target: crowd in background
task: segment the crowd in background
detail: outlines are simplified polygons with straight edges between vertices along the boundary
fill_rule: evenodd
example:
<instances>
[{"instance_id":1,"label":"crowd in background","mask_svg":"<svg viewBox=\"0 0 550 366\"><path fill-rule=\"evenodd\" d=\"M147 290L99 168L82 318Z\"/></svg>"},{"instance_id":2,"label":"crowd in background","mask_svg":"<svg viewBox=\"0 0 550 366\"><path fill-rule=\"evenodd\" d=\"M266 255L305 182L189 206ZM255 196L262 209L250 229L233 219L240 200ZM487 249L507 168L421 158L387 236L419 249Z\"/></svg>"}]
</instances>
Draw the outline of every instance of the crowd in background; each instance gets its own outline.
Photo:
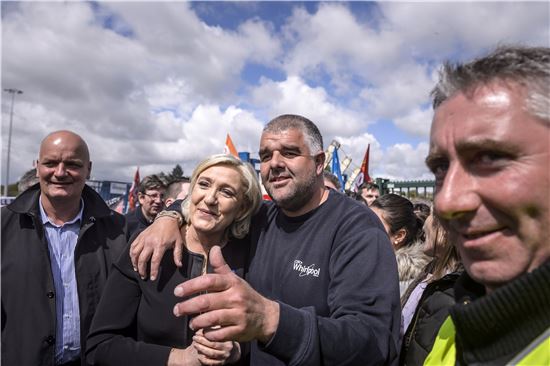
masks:
<instances>
[{"instance_id":1,"label":"crowd in background","mask_svg":"<svg viewBox=\"0 0 550 366\"><path fill-rule=\"evenodd\" d=\"M54 131L41 141L36 170L20 179L20 195L2 211L2 365L111 365L128 364L191 365L251 364L258 365L346 365L385 364L389 365L548 364L550 341L550 276L548 171L550 152L548 145L549 111L550 50L546 48L503 47L486 57L464 65L444 65L439 83L432 93L435 113L426 163L436 178L434 201L414 200L386 191L369 181L361 185L350 200L341 190L341 182L323 168L325 158L321 133L313 122L299 115L281 115L268 122L263 131L259 146L261 182L272 200L263 201L257 174L251 166L230 155L215 155L202 160L190 176L167 183L155 175L144 177L137 190L138 207L124 216L109 209L96 191L86 185L92 166L87 144L82 137L70 131Z\"/></svg>"},{"instance_id":2,"label":"crowd in background","mask_svg":"<svg viewBox=\"0 0 550 366\"><path fill-rule=\"evenodd\" d=\"M401 363L411 365L422 364L437 333L447 314L447 309L454 303L453 286L462 269L459 256L454 246L450 243L446 232L432 212L432 202L428 199L410 200L403 196L392 193L381 194L379 186L372 182L363 182L355 192L343 192L338 178L326 169L323 174L325 187L345 194L371 208L380 219L391 241L395 254L398 269L400 294L403 313L401 332L402 340ZM187 177L165 180L154 174L143 178L137 188L138 206L126 214L128 240L147 227L153 222L157 214L177 200L184 200L187 196L191 179ZM34 167L23 175L17 185L20 194L39 181Z\"/></svg>"}]
</instances>

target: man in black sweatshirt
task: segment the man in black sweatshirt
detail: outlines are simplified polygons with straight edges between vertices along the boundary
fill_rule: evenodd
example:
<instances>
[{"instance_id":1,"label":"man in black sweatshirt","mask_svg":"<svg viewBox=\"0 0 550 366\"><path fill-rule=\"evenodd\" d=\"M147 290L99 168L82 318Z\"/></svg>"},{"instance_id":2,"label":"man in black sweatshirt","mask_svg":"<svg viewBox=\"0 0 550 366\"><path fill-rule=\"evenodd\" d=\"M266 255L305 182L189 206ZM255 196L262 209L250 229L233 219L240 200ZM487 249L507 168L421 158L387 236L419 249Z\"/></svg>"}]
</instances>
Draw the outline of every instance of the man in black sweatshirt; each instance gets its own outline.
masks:
<instances>
[{"instance_id":1,"label":"man in black sweatshirt","mask_svg":"<svg viewBox=\"0 0 550 366\"><path fill-rule=\"evenodd\" d=\"M262 181L273 202L265 204L253 220L249 236L252 255L246 283L230 271L217 248L211 251L210 260L215 272L186 282L175 288L175 295L185 298L198 293L204 294L179 303L174 310L176 316L196 315L191 322L192 329L206 329L205 334L212 341L230 340L253 341L250 358L253 365L352 365L391 364L396 362L400 320L399 292L395 257L383 226L373 212L359 202L324 187L323 178L324 154L321 135L317 127L306 118L295 115L282 115L269 122L263 130L259 151ZM175 242L176 234L170 240L158 239L178 230L175 221L166 216L157 221L145 234L134 243L131 252L135 267L144 272L149 253L156 252L151 263L151 278L156 275L157 259L168 245Z\"/></svg>"}]
</instances>

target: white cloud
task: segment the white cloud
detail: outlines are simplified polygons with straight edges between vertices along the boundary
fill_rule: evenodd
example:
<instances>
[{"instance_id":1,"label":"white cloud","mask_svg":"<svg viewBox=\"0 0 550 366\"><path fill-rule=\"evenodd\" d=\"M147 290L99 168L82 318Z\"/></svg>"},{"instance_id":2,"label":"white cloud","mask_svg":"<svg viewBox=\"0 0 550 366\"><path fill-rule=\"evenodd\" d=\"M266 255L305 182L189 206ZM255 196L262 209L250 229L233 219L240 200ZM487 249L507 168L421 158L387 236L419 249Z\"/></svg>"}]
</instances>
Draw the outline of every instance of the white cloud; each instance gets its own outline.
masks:
<instances>
[{"instance_id":1,"label":"white cloud","mask_svg":"<svg viewBox=\"0 0 550 366\"><path fill-rule=\"evenodd\" d=\"M360 95L361 99L366 105L366 107L375 118L398 118L410 113L420 105L425 104L429 101L429 94L435 83L435 75L430 76L425 65L418 64L405 64L397 67L392 73L387 75L387 78L384 83L364 89Z\"/></svg>"},{"instance_id":2,"label":"white cloud","mask_svg":"<svg viewBox=\"0 0 550 366\"><path fill-rule=\"evenodd\" d=\"M519 42L544 46L548 46L550 31L548 26L550 17L550 5L546 2L438 2L412 3L380 2L380 6L387 22L387 27L393 31L402 35L404 43L418 57L427 57L444 58L457 56L457 52L465 58L469 58L495 46L499 43Z\"/></svg>"},{"instance_id":3,"label":"white cloud","mask_svg":"<svg viewBox=\"0 0 550 366\"><path fill-rule=\"evenodd\" d=\"M361 121L357 115L344 107L339 105L333 101L323 87L311 87L303 81L300 77L290 76L285 81L279 82L264 79L261 83L259 87L252 91L252 97L257 107L262 107L269 111L271 117L286 113L299 114L305 116L314 122L319 128L324 137L328 140L332 136L336 134L353 135L363 128L367 127L367 121Z\"/></svg>"},{"instance_id":4,"label":"white cloud","mask_svg":"<svg viewBox=\"0 0 550 366\"><path fill-rule=\"evenodd\" d=\"M285 68L289 74L302 75L315 78L321 72L327 72L330 76L332 84L341 93L353 93L352 78L362 77L363 81L371 78L375 78L389 65L393 65L400 60L400 39L394 35L376 30L372 25L359 23L346 5L333 3L321 3L316 13L310 14L301 8L296 9L284 30L287 39L293 42L293 46L285 59Z\"/></svg>"},{"instance_id":5,"label":"white cloud","mask_svg":"<svg viewBox=\"0 0 550 366\"><path fill-rule=\"evenodd\" d=\"M255 152L264 121L283 113L300 113L319 125L327 145L336 136L356 162L361 160L367 143L371 143L371 161L375 174L397 177L423 177L427 170L423 166L424 145L396 144L386 136L373 136L368 129L372 122L390 122L408 134L426 137L431 114L428 107L428 93L434 84L437 65L446 57L465 59L481 54L499 42L521 42L548 46L549 42L549 4L525 2L397 3L319 3L317 9L309 13L310 6L296 5L290 17L285 19L276 14L267 18L254 15L232 23L232 29L205 24L187 2L2 2L2 86L22 89L25 93L16 99L12 148L12 177L17 177L27 170L36 156L41 138L55 129L71 129L81 134L89 143L94 161L94 177L130 181L137 164L141 166L142 175L169 169L179 162L189 174L197 160L208 154L222 151L226 133L230 133L239 150ZM260 80L256 85L246 84L248 67L267 71L249 79ZM2 106L2 130L6 131L9 109L8 98L4 98ZM262 3L246 3L240 9L249 15L262 8ZM200 5L216 12L216 2ZM365 13L352 11L363 5L370 10ZM6 153L6 137L3 133L3 157ZM393 146L383 146L378 142L389 140Z\"/></svg>"},{"instance_id":6,"label":"white cloud","mask_svg":"<svg viewBox=\"0 0 550 366\"><path fill-rule=\"evenodd\" d=\"M380 10L378 17L366 20L358 19L347 3L320 3L318 10L313 15L298 7L284 29L286 38L292 47L285 59L285 67L290 74L307 75L325 70L334 80L351 73L377 85L386 82L387 78L400 66L423 60L431 60L437 63L446 58L461 55L470 57L503 42L519 42L547 46L550 38L549 22L550 16L548 3L518 2L408 2L381 2L376 4Z\"/></svg>"},{"instance_id":7,"label":"white cloud","mask_svg":"<svg viewBox=\"0 0 550 366\"><path fill-rule=\"evenodd\" d=\"M430 108L420 109L422 108L415 108L408 115L394 119L394 122L399 128L412 134L428 138L429 136L430 129L433 116L433 110Z\"/></svg>"},{"instance_id":8,"label":"white cloud","mask_svg":"<svg viewBox=\"0 0 550 366\"><path fill-rule=\"evenodd\" d=\"M433 174L427 168L424 162L428 152L429 146L427 143L421 143L414 147L409 144L396 144L390 147L385 151L380 164L374 175L395 180L407 180L411 179L422 180L433 180Z\"/></svg>"},{"instance_id":9,"label":"white cloud","mask_svg":"<svg viewBox=\"0 0 550 366\"><path fill-rule=\"evenodd\" d=\"M271 35L267 24L259 20L246 21L235 31L226 31L220 28L207 26L191 11L186 3L99 3L95 4L75 2L59 3L22 3L4 15L2 40L3 50L2 83L22 89L25 94L16 101L16 114L12 152L11 177L19 177L38 153L22 146L37 146L46 133L60 129L71 129L83 136L90 146L94 160L94 177L105 179L130 180L136 165L144 166L142 174L152 173L157 167L182 163L192 168L198 153L211 153L222 151L226 132L235 131L234 139L248 149L259 141L258 123L250 113L230 107L219 115L234 114L223 126L202 122L194 126L203 105L230 105L239 86L240 72L247 61L264 62L278 59L279 41ZM185 139L186 127L194 132L190 140ZM109 19L111 29L105 27L102 22ZM4 130L9 119L2 118ZM3 114L9 108L3 102ZM3 144L4 157L7 144Z\"/></svg>"},{"instance_id":10,"label":"white cloud","mask_svg":"<svg viewBox=\"0 0 550 366\"><path fill-rule=\"evenodd\" d=\"M237 89L240 73L246 61L263 61L276 59L280 51L279 41L271 35L267 24L259 20L249 20L240 25L237 31L227 31L219 27L208 26L198 18L187 2L162 2L154 4L154 12L151 3L115 3L107 5L125 19L134 32L136 41L140 42L150 55L152 68L174 77L184 77L191 86L194 92L209 98L224 99Z\"/></svg>"}]
</instances>

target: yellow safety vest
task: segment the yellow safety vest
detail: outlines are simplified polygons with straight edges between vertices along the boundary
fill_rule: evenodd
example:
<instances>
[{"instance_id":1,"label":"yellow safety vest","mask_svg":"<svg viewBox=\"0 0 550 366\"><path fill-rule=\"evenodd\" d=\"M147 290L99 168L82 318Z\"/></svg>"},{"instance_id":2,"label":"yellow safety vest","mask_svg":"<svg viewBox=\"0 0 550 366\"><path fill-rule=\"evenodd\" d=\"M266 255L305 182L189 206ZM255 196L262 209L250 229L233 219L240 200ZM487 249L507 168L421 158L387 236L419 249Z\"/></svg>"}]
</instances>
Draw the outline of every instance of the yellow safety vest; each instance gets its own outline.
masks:
<instances>
[{"instance_id":1,"label":"yellow safety vest","mask_svg":"<svg viewBox=\"0 0 550 366\"><path fill-rule=\"evenodd\" d=\"M432 350L427 357L424 364L426 366L455 366L456 362L455 329L454 325L450 316L449 316L442 325L437 336ZM523 350L510 361L507 365L539 366L550 365L550 327L533 341Z\"/></svg>"}]
</instances>

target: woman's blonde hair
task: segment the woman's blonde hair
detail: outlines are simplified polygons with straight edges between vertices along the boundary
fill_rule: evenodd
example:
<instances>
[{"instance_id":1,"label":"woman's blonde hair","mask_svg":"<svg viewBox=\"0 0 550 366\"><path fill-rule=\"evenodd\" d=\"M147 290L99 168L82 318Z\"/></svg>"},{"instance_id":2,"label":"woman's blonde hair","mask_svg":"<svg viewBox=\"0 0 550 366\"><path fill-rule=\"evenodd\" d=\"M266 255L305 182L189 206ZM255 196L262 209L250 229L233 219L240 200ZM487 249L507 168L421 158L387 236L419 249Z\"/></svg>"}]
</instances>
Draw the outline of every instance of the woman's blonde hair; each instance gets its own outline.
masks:
<instances>
[{"instance_id":1,"label":"woman's blonde hair","mask_svg":"<svg viewBox=\"0 0 550 366\"><path fill-rule=\"evenodd\" d=\"M216 166L226 166L235 168L239 173L241 177L241 183L243 186L243 201L241 207L245 208L244 212L226 229L225 237L228 238L230 233L234 238L242 238L248 233L252 216L259 209L262 199L261 190L256 172L251 165L238 159L231 155L217 154L209 157L200 162L194 170L191 179L189 193L182 205L182 213L187 224L189 224L189 206L191 201L192 193L198 178L206 169Z\"/></svg>"}]
</instances>

